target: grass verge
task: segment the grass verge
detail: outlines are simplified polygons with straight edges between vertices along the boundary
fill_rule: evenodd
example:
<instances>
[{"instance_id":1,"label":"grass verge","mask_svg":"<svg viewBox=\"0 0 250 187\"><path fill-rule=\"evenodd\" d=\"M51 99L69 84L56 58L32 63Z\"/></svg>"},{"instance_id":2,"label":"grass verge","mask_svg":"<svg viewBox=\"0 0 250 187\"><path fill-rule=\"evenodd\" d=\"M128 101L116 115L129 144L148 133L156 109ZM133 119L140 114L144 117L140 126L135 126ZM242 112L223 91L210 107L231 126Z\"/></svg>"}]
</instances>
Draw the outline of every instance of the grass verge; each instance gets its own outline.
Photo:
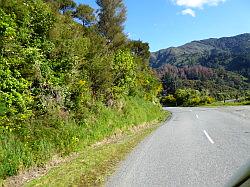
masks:
<instances>
[{"instance_id":1,"label":"grass verge","mask_svg":"<svg viewBox=\"0 0 250 187\"><path fill-rule=\"evenodd\" d=\"M88 147L84 151L80 152L77 158L67 163L65 163L55 168L50 171L45 175L37 179L31 181L25 184L26 187L33 186L102 186L109 175L113 173L117 165L134 147L154 130L159 126L159 122L140 126L137 128L133 128L127 131L121 136L119 138L112 141L103 142L97 146Z\"/></svg>"}]
</instances>

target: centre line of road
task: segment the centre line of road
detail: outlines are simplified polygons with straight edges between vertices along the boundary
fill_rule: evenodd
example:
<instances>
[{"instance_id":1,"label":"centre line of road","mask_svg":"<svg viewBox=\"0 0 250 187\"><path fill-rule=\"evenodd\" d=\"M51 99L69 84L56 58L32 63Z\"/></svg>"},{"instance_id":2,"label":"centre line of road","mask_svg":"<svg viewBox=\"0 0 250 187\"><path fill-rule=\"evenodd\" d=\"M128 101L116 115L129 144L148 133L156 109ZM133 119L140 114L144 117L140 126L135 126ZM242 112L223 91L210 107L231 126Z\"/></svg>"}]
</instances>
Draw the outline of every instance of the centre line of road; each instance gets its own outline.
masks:
<instances>
[{"instance_id":1,"label":"centre line of road","mask_svg":"<svg viewBox=\"0 0 250 187\"><path fill-rule=\"evenodd\" d=\"M198 120L199 117L196 113L196 117Z\"/></svg>"},{"instance_id":2,"label":"centre line of road","mask_svg":"<svg viewBox=\"0 0 250 187\"><path fill-rule=\"evenodd\" d=\"M215 143L206 131L205 129L204 131L203 131L206 136L212 145L213 144Z\"/></svg>"}]
</instances>

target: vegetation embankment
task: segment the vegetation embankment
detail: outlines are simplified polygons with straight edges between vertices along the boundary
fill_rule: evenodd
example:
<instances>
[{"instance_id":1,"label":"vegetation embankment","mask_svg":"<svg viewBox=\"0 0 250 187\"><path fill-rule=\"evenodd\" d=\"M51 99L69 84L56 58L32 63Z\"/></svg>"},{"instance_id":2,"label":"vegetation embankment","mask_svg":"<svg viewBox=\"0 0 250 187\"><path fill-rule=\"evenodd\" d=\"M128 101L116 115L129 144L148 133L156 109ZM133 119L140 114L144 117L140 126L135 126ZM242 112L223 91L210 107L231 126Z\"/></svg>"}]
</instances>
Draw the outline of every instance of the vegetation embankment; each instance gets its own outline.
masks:
<instances>
[{"instance_id":1,"label":"vegetation embankment","mask_svg":"<svg viewBox=\"0 0 250 187\"><path fill-rule=\"evenodd\" d=\"M113 134L119 129L124 129L144 123L163 119L165 114L158 103L157 95L161 90L161 85L149 67L149 47L147 43L128 40L123 31L123 25L126 19L126 9L122 1L96 0L99 7L98 15L94 14L94 9L88 5L78 4L71 0L12 0L1 0L0 6L0 89L0 179L4 179L9 176L15 175L28 168L36 166L41 166L51 159L53 155L67 155L72 152L81 150Z\"/></svg>"},{"instance_id":2,"label":"vegetation embankment","mask_svg":"<svg viewBox=\"0 0 250 187\"><path fill-rule=\"evenodd\" d=\"M113 130L112 135L110 129L102 129L93 131L98 137L87 140L79 140L83 143L89 143L90 141L91 146L83 145L77 149L77 155L73 154L72 156L62 158L53 158L52 163L48 163L44 168L36 167L17 176L9 178L8 180L4 181L4 185L9 186L69 186L73 185L88 186L98 186L104 183L109 175L114 172L119 162L143 139L159 126L161 120L165 119L170 116L167 112L161 117L163 119L155 120L160 114L149 114L152 112L158 112L159 110L154 110L152 107L145 110L129 108L133 111L131 116L126 116L129 118L139 117L143 117L135 114L144 113L145 115L144 119L137 119L140 124L142 120L146 122L149 116L148 122L138 125L130 125L136 123L136 119L120 122L121 118L119 116L112 114L113 120L109 118L111 116L102 115L102 119L108 118L113 123L108 126L114 125L112 126L117 128ZM100 132L100 130L105 131L112 136L105 137L105 134ZM106 126L104 120L102 127ZM148 106L144 105L144 107L150 107L150 105ZM100 142L95 140L100 139ZM80 131L84 129L77 129ZM97 143L91 143L96 141ZM141 105L142 103L137 103Z\"/></svg>"},{"instance_id":3,"label":"vegetation embankment","mask_svg":"<svg viewBox=\"0 0 250 187\"><path fill-rule=\"evenodd\" d=\"M58 167L52 169L44 175L28 182L23 185L25 186L69 186L73 185L86 186L101 186L107 181L108 177L114 172L118 165L120 161L124 159L127 154L142 140L158 127L159 127L159 122L155 121L155 122L146 123L135 127L119 130L116 135L106 139L105 140L78 153L77 158L63 164ZM18 181L16 179L11 181L13 182Z\"/></svg>"}]
</instances>

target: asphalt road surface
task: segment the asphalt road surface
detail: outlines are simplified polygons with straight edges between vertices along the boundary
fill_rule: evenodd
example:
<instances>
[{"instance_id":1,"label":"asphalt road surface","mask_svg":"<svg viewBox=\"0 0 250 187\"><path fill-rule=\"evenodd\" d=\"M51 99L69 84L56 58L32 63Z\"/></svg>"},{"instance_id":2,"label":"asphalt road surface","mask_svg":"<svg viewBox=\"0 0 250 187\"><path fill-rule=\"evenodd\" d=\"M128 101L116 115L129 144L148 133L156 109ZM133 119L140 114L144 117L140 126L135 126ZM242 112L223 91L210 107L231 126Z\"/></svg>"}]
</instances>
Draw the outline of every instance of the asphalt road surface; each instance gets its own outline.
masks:
<instances>
[{"instance_id":1,"label":"asphalt road surface","mask_svg":"<svg viewBox=\"0 0 250 187\"><path fill-rule=\"evenodd\" d=\"M121 165L115 174L109 178L105 186L112 187L169 186L211 186L209 187L223 186L228 182L238 169L250 159L250 106L242 106L240 107L212 108L166 108L173 113L172 118L137 146L134 150Z\"/></svg>"}]
</instances>

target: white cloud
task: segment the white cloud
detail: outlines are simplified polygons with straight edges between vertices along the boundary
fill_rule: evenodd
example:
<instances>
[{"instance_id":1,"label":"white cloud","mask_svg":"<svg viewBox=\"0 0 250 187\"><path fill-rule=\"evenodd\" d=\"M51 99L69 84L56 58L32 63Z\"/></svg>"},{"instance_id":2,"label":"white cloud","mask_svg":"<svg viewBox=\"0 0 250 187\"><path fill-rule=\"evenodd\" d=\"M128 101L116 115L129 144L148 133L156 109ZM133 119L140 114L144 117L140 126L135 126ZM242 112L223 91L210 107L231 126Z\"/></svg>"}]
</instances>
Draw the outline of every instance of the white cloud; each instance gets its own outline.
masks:
<instances>
[{"instance_id":1,"label":"white cloud","mask_svg":"<svg viewBox=\"0 0 250 187\"><path fill-rule=\"evenodd\" d=\"M204 5L215 6L216 6L220 3L222 3L226 1L227 0L174 0L175 3L179 6L184 6L190 8L203 8Z\"/></svg>"},{"instance_id":2,"label":"white cloud","mask_svg":"<svg viewBox=\"0 0 250 187\"><path fill-rule=\"evenodd\" d=\"M220 2L221 3L225 2L227 0L172 0L176 5L181 6L187 8L181 11L182 16L183 15L191 15L192 17L196 17L196 13L195 13L194 9L203 9L203 8L205 5L210 6L218 6Z\"/></svg>"},{"instance_id":3,"label":"white cloud","mask_svg":"<svg viewBox=\"0 0 250 187\"><path fill-rule=\"evenodd\" d=\"M180 13L183 15L189 15L193 17L196 17L196 14L192 9L188 8L184 10Z\"/></svg>"}]
</instances>

